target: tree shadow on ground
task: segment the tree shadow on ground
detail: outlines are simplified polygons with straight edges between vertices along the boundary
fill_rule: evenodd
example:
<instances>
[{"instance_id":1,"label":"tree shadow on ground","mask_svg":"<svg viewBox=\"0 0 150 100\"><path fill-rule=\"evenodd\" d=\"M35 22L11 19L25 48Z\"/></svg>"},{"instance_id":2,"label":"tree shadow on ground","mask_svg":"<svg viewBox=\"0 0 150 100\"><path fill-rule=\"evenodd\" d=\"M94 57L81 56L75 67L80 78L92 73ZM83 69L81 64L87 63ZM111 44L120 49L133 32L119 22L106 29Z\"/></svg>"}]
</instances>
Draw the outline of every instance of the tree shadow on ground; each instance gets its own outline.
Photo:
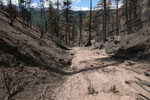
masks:
<instances>
[{"instance_id":1,"label":"tree shadow on ground","mask_svg":"<svg viewBox=\"0 0 150 100\"><path fill-rule=\"evenodd\" d=\"M105 64L110 63L108 64L115 63L120 64L124 62L126 59L119 58L111 57L105 57L103 58L98 58L90 60L86 60L79 62L82 64L83 63L94 62L91 64L98 65L102 64L107 63Z\"/></svg>"},{"instance_id":2,"label":"tree shadow on ground","mask_svg":"<svg viewBox=\"0 0 150 100\"><path fill-rule=\"evenodd\" d=\"M110 57L99 58L95 59L95 60L99 62L115 62L119 64L123 63L126 59L121 58L117 58L112 56Z\"/></svg>"},{"instance_id":3,"label":"tree shadow on ground","mask_svg":"<svg viewBox=\"0 0 150 100\"><path fill-rule=\"evenodd\" d=\"M42 68L45 70L49 71L50 72L54 72L61 75L73 75L84 72L92 71L96 70L107 67L112 66L114 66L118 64L119 63L112 63L114 64L104 65L98 66L96 67L84 68L77 71L71 71L73 72L65 71L52 67L54 68L51 67L47 67L49 66Z\"/></svg>"},{"instance_id":4,"label":"tree shadow on ground","mask_svg":"<svg viewBox=\"0 0 150 100\"><path fill-rule=\"evenodd\" d=\"M115 63L107 65L102 65L95 67L86 68L78 70L79 71L68 72L62 73L65 75L72 75L84 72L92 71L100 69L111 66L114 66L118 64L119 63Z\"/></svg>"}]
</instances>

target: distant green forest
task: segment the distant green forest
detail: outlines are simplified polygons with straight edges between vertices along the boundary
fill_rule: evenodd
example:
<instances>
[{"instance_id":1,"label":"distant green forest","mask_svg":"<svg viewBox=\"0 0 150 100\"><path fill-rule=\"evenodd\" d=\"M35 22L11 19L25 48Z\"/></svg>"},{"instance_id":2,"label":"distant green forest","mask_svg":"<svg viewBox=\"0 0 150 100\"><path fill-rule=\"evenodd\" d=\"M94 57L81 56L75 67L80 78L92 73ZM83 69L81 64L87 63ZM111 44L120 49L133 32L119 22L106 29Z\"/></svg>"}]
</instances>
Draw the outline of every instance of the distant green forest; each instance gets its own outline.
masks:
<instances>
[{"instance_id":1,"label":"distant green forest","mask_svg":"<svg viewBox=\"0 0 150 100\"><path fill-rule=\"evenodd\" d=\"M31 11L32 19L32 25L35 25L33 26L38 27L40 24L40 19L41 21L40 17L41 19L40 14L40 9L35 9ZM79 20L79 11L70 11L70 15L73 15L76 19L76 26L78 26ZM82 11L83 17L84 19L89 11ZM44 21L44 16L43 19ZM60 12L61 12L61 11L60 10Z\"/></svg>"}]
</instances>

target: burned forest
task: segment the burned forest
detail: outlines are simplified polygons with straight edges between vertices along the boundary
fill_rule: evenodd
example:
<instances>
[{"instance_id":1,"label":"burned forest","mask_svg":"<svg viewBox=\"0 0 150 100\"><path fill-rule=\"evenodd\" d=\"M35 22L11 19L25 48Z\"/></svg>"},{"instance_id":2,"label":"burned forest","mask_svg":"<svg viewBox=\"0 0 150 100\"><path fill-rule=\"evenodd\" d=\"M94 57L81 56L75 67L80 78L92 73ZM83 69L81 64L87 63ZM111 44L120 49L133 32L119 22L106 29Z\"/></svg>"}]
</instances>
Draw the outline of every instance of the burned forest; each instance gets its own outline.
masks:
<instances>
[{"instance_id":1,"label":"burned forest","mask_svg":"<svg viewBox=\"0 0 150 100\"><path fill-rule=\"evenodd\" d=\"M150 100L150 0L0 0L0 100Z\"/></svg>"}]
</instances>

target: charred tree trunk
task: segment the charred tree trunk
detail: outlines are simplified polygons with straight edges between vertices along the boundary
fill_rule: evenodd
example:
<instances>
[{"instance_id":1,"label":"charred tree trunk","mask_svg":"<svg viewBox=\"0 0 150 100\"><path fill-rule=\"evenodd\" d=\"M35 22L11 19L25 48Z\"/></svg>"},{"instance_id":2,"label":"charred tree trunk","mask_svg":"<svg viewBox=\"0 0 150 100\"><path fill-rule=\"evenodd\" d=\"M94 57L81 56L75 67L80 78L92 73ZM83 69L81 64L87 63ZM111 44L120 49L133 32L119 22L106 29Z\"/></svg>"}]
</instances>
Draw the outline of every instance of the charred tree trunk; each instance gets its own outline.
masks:
<instances>
[{"instance_id":1,"label":"charred tree trunk","mask_svg":"<svg viewBox=\"0 0 150 100\"><path fill-rule=\"evenodd\" d=\"M118 4L119 0L117 0L117 6L116 4L117 8L117 13L116 26L116 32L118 36L119 34L119 16L118 12L119 14L118 9Z\"/></svg>"},{"instance_id":2,"label":"charred tree trunk","mask_svg":"<svg viewBox=\"0 0 150 100\"><path fill-rule=\"evenodd\" d=\"M66 12L66 29L65 40L67 44L68 42L68 7L67 5Z\"/></svg>"},{"instance_id":3,"label":"charred tree trunk","mask_svg":"<svg viewBox=\"0 0 150 100\"><path fill-rule=\"evenodd\" d=\"M106 4L106 0L104 0L104 21L103 25L104 23L103 28L104 28L103 31L103 40L105 43L106 39L106 34L107 24L106 20L107 14Z\"/></svg>"},{"instance_id":4,"label":"charred tree trunk","mask_svg":"<svg viewBox=\"0 0 150 100\"><path fill-rule=\"evenodd\" d=\"M79 46L81 46L82 33L82 12L80 10L79 14L80 26L79 24L80 29L80 33L79 40Z\"/></svg>"},{"instance_id":5,"label":"charred tree trunk","mask_svg":"<svg viewBox=\"0 0 150 100\"><path fill-rule=\"evenodd\" d=\"M14 22L13 17L13 11L12 2L13 1L9 0L9 12L10 16L9 14L10 18L10 21L11 19L10 25L13 25L13 20Z\"/></svg>"},{"instance_id":6,"label":"charred tree trunk","mask_svg":"<svg viewBox=\"0 0 150 100\"><path fill-rule=\"evenodd\" d=\"M91 42L91 30L92 26L91 28L92 24L91 26L92 20L92 0L90 0L90 19L89 30L89 34L88 41L86 45L87 46L91 46L92 45Z\"/></svg>"},{"instance_id":7,"label":"charred tree trunk","mask_svg":"<svg viewBox=\"0 0 150 100\"><path fill-rule=\"evenodd\" d=\"M58 41L60 36L59 35L59 0L57 0L57 5L56 3L57 7L57 23L56 21L57 25L57 36L56 34L57 38Z\"/></svg>"},{"instance_id":8,"label":"charred tree trunk","mask_svg":"<svg viewBox=\"0 0 150 100\"><path fill-rule=\"evenodd\" d=\"M40 21L40 28L41 36L41 40L43 37L44 32L43 25L43 7L41 5L41 10L40 19L41 23Z\"/></svg>"},{"instance_id":9,"label":"charred tree trunk","mask_svg":"<svg viewBox=\"0 0 150 100\"><path fill-rule=\"evenodd\" d=\"M129 34L128 25L128 0L126 0L126 12L125 10L126 14L126 28L127 34Z\"/></svg>"}]
</instances>

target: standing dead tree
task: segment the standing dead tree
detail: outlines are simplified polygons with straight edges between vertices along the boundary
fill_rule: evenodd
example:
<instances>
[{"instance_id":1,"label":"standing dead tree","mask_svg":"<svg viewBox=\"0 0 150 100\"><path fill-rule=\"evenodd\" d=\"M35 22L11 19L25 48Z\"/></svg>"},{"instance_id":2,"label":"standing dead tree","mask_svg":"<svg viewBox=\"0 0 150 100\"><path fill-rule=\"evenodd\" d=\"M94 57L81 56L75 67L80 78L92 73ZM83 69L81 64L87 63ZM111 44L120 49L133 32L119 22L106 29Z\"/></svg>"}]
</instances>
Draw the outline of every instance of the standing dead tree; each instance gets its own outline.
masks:
<instances>
[{"instance_id":1,"label":"standing dead tree","mask_svg":"<svg viewBox=\"0 0 150 100\"><path fill-rule=\"evenodd\" d=\"M13 25L14 20L13 15L13 7L12 2L13 1L9 0L8 5L8 9L10 20L11 20L10 25Z\"/></svg>"},{"instance_id":2,"label":"standing dead tree","mask_svg":"<svg viewBox=\"0 0 150 100\"><path fill-rule=\"evenodd\" d=\"M66 24L64 25L66 25L65 28L66 26L65 38L66 43L70 42L68 41L69 37L67 37L71 34L69 34L69 30L70 24L69 26L70 22L70 16L69 15L71 6L69 5L71 5L71 1L69 0L64 0L63 2L64 6L63 9L64 7L65 19Z\"/></svg>"},{"instance_id":3,"label":"standing dead tree","mask_svg":"<svg viewBox=\"0 0 150 100\"><path fill-rule=\"evenodd\" d=\"M97 5L98 7L102 8L102 13L103 27L103 32L102 30L103 34L103 42L107 41L106 40L107 26L107 0L99 0L99 1Z\"/></svg>"},{"instance_id":4,"label":"standing dead tree","mask_svg":"<svg viewBox=\"0 0 150 100\"><path fill-rule=\"evenodd\" d=\"M116 34L119 35L119 1L121 0L116 0L116 4L117 12L116 10L117 15L116 22Z\"/></svg>"},{"instance_id":5,"label":"standing dead tree","mask_svg":"<svg viewBox=\"0 0 150 100\"><path fill-rule=\"evenodd\" d=\"M21 15L22 21L23 19L22 27L26 26L25 25L25 1L23 0L19 0L19 6Z\"/></svg>"},{"instance_id":6,"label":"standing dead tree","mask_svg":"<svg viewBox=\"0 0 150 100\"><path fill-rule=\"evenodd\" d=\"M56 19L56 31L57 43L60 39L60 32L59 29L60 31L59 22L59 18L60 20L59 15L59 8L60 4L59 0L57 0L55 4L57 8Z\"/></svg>"},{"instance_id":7,"label":"standing dead tree","mask_svg":"<svg viewBox=\"0 0 150 100\"><path fill-rule=\"evenodd\" d=\"M58 40L57 36L57 16L55 12L55 10L52 3L50 1L49 7L47 11L47 30L49 34L49 37L53 40L55 40L56 37Z\"/></svg>"},{"instance_id":8,"label":"standing dead tree","mask_svg":"<svg viewBox=\"0 0 150 100\"><path fill-rule=\"evenodd\" d=\"M0 9L3 10L4 8L4 4L3 0L0 0Z\"/></svg>"},{"instance_id":9,"label":"standing dead tree","mask_svg":"<svg viewBox=\"0 0 150 100\"><path fill-rule=\"evenodd\" d=\"M26 3L27 1L27 8L26 12L27 10L26 15L26 17L27 21L26 19L27 23L27 26L30 28L32 28L32 24L31 11L31 0L27 0Z\"/></svg>"},{"instance_id":10,"label":"standing dead tree","mask_svg":"<svg viewBox=\"0 0 150 100\"><path fill-rule=\"evenodd\" d=\"M25 10L25 16L26 14L25 19L25 20L27 24L26 26L29 28L33 27L32 26L31 19L31 13L27 10Z\"/></svg>"},{"instance_id":11,"label":"standing dead tree","mask_svg":"<svg viewBox=\"0 0 150 100\"><path fill-rule=\"evenodd\" d=\"M71 19L72 23L71 22L72 35L71 39L72 41L72 45L74 48L75 38L75 27L76 21L74 16L73 15Z\"/></svg>"},{"instance_id":12,"label":"standing dead tree","mask_svg":"<svg viewBox=\"0 0 150 100\"><path fill-rule=\"evenodd\" d=\"M40 14L40 30L41 34L40 38L42 39L44 34L44 22L43 24L44 20L43 22L44 9L44 1L42 0L40 0L41 13Z\"/></svg>"},{"instance_id":13,"label":"standing dead tree","mask_svg":"<svg viewBox=\"0 0 150 100\"><path fill-rule=\"evenodd\" d=\"M107 6L106 4L106 0L102 1L104 2L104 9L103 7L104 11L104 17L103 22L104 20L103 27L103 40L105 43L106 39L106 35L107 29L106 31L107 27L107 20L106 22L107 18L106 19L107 15L107 11L106 6Z\"/></svg>"},{"instance_id":14,"label":"standing dead tree","mask_svg":"<svg viewBox=\"0 0 150 100\"><path fill-rule=\"evenodd\" d=\"M92 23L92 0L90 0L90 17L89 28L89 32L88 41L86 45L87 46L91 46L92 45L91 41L92 37L91 35Z\"/></svg>"},{"instance_id":15,"label":"standing dead tree","mask_svg":"<svg viewBox=\"0 0 150 100\"><path fill-rule=\"evenodd\" d=\"M125 6L126 18L126 24L125 22L126 26L126 30L128 34L129 33L128 26L128 0L125 0Z\"/></svg>"},{"instance_id":16,"label":"standing dead tree","mask_svg":"<svg viewBox=\"0 0 150 100\"><path fill-rule=\"evenodd\" d=\"M30 8L31 0L27 1L23 0L19 0L19 6L22 20L23 20L22 26L26 28L26 27L31 28L32 26L31 19L32 21L31 16Z\"/></svg>"},{"instance_id":17,"label":"standing dead tree","mask_svg":"<svg viewBox=\"0 0 150 100\"><path fill-rule=\"evenodd\" d=\"M111 0L108 0L107 3L107 24L108 22L107 27L108 34L106 35L109 35L110 29L110 19L111 7L112 3Z\"/></svg>"},{"instance_id":18,"label":"standing dead tree","mask_svg":"<svg viewBox=\"0 0 150 100\"><path fill-rule=\"evenodd\" d=\"M80 30L79 41L79 46L81 46L82 34L82 28L83 16L81 9L79 12L79 26Z\"/></svg>"}]
</instances>

